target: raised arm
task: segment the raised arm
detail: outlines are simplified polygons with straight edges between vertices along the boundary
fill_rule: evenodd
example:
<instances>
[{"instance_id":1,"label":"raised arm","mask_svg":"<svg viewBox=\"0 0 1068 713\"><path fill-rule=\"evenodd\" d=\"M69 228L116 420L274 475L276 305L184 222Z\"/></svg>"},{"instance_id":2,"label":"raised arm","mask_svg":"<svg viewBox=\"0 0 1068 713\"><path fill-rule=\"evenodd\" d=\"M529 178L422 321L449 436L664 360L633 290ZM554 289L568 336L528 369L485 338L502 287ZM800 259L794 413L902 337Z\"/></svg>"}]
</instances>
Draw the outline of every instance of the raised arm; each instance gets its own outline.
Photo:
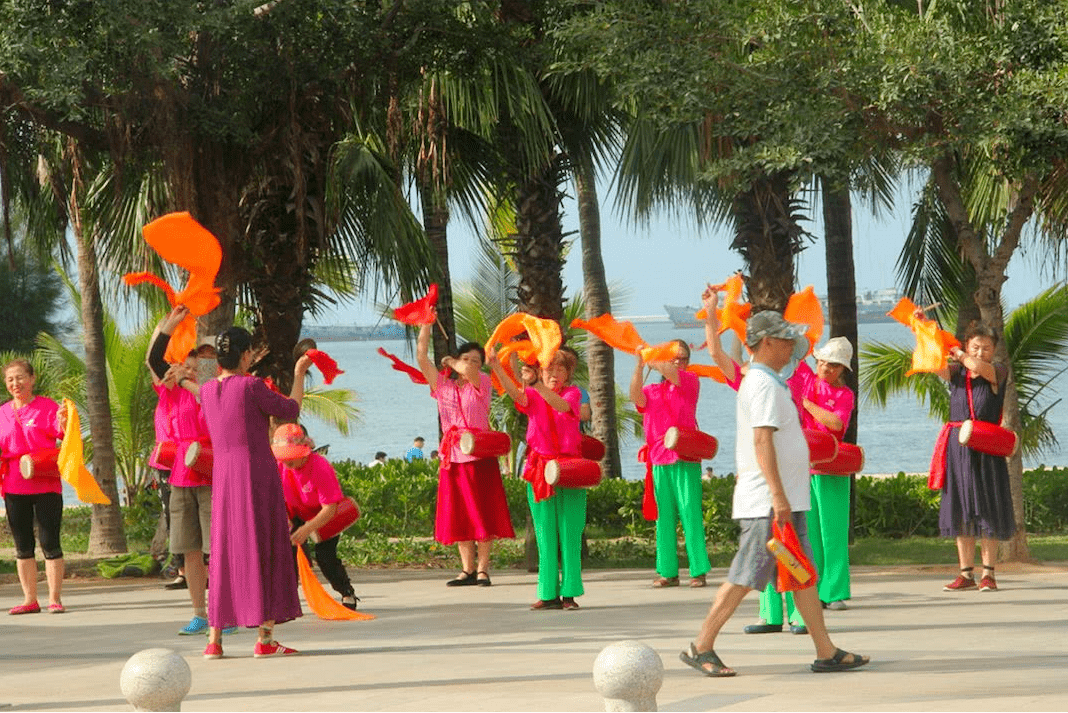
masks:
<instances>
[{"instance_id":1,"label":"raised arm","mask_svg":"<svg viewBox=\"0 0 1068 713\"><path fill-rule=\"evenodd\" d=\"M720 368L727 380L728 384L736 384L740 376L740 367L722 348L721 336L719 332L719 322L716 310L718 303L718 292L708 285L702 296L703 307L706 313L705 324L705 335L706 347L715 364Z\"/></svg>"},{"instance_id":2,"label":"raised arm","mask_svg":"<svg viewBox=\"0 0 1068 713\"><path fill-rule=\"evenodd\" d=\"M997 375L993 364L972 356L968 354L958 347L954 347L950 349L950 355L964 368L979 376L987 381L991 384L995 393L997 392L998 384ZM946 368L947 375L942 377L948 379L948 365Z\"/></svg>"},{"instance_id":3,"label":"raised arm","mask_svg":"<svg viewBox=\"0 0 1068 713\"><path fill-rule=\"evenodd\" d=\"M528 401L525 391L519 387L505 371L502 366L494 348L490 347L487 351L487 361L491 369L510 398L519 406L525 408Z\"/></svg>"},{"instance_id":4,"label":"raised arm","mask_svg":"<svg viewBox=\"0 0 1068 713\"><path fill-rule=\"evenodd\" d=\"M421 371L424 375L432 393L437 387L438 373L432 360L429 355L429 348L432 326L433 325L425 324L420 327L417 342L417 362Z\"/></svg>"},{"instance_id":5,"label":"raised arm","mask_svg":"<svg viewBox=\"0 0 1068 713\"><path fill-rule=\"evenodd\" d=\"M557 393L553 391L539 380L533 387L542 397L550 407L559 412L564 413L569 413L573 411L572 406L568 401Z\"/></svg>"},{"instance_id":6,"label":"raised arm","mask_svg":"<svg viewBox=\"0 0 1068 713\"><path fill-rule=\"evenodd\" d=\"M188 309L182 305L178 305L166 316L160 322L156 327L153 333L149 348L146 354L146 363L153 377L153 383L157 384L163 381L167 374L169 367L164 358L171 336L178 324L182 322L188 314Z\"/></svg>"},{"instance_id":7,"label":"raised arm","mask_svg":"<svg viewBox=\"0 0 1068 713\"><path fill-rule=\"evenodd\" d=\"M647 399L643 391L644 379L644 363L640 354L636 354L637 360L636 367L631 380L629 390L629 395L631 400L638 409L644 409L647 404Z\"/></svg>"},{"instance_id":8,"label":"raised arm","mask_svg":"<svg viewBox=\"0 0 1068 713\"><path fill-rule=\"evenodd\" d=\"M302 404L304 393L305 377L312 364L311 358L305 354L298 359L294 368L294 373L293 384L291 389L290 398L296 402L299 408Z\"/></svg>"}]
</instances>

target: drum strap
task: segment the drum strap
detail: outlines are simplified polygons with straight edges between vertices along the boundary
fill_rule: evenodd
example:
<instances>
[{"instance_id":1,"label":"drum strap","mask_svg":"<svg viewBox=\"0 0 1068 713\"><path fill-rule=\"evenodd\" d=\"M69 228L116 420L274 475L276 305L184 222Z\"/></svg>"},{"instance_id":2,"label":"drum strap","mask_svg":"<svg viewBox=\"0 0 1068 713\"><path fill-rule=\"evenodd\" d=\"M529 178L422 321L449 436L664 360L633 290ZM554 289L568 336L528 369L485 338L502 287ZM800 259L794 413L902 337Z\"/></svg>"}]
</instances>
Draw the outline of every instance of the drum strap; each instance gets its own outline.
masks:
<instances>
[{"instance_id":1,"label":"drum strap","mask_svg":"<svg viewBox=\"0 0 1068 713\"><path fill-rule=\"evenodd\" d=\"M450 468L453 448L459 444L459 440L463 432L475 430L470 427L462 402L462 392L463 386L458 378L456 385L456 406L459 418L463 423L463 429L453 425L444 433L439 447L440 471L445 472Z\"/></svg>"}]
</instances>

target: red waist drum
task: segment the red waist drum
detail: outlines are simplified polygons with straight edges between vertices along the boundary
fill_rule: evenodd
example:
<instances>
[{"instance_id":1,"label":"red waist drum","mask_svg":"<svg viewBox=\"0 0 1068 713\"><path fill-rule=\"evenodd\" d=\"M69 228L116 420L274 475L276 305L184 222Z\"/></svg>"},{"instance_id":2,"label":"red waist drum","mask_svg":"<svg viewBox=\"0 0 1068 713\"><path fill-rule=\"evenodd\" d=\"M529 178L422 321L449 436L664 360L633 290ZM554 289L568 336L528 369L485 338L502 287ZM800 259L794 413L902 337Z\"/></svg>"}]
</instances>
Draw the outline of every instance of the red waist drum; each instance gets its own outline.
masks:
<instances>
[{"instance_id":1,"label":"red waist drum","mask_svg":"<svg viewBox=\"0 0 1068 713\"><path fill-rule=\"evenodd\" d=\"M960 428L959 439L960 444L989 455L1001 457L1010 457L1015 453L1018 447L1018 438L1017 433L992 423L970 419L963 422Z\"/></svg>"},{"instance_id":2,"label":"red waist drum","mask_svg":"<svg viewBox=\"0 0 1068 713\"><path fill-rule=\"evenodd\" d=\"M606 452L606 448L604 443L598 439L587 434L581 434L580 451L582 457L589 460L596 461L601 461L605 456Z\"/></svg>"},{"instance_id":3,"label":"red waist drum","mask_svg":"<svg viewBox=\"0 0 1068 713\"><path fill-rule=\"evenodd\" d=\"M157 444L150 460L156 462L165 469L171 469L174 464L176 456L176 444L172 441L162 441Z\"/></svg>"},{"instance_id":4,"label":"red waist drum","mask_svg":"<svg viewBox=\"0 0 1068 713\"><path fill-rule=\"evenodd\" d=\"M834 460L838 454L838 441L833 435L827 432L814 429L802 429L808 445L810 457L810 466L816 466Z\"/></svg>"},{"instance_id":5,"label":"red waist drum","mask_svg":"<svg viewBox=\"0 0 1068 713\"><path fill-rule=\"evenodd\" d=\"M486 458L503 456L509 452L511 443L508 433L493 431L466 431L459 437L459 445L462 453L476 458Z\"/></svg>"},{"instance_id":6,"label":"red waist drum","mask_svg":"<svg viewBox=\"0 0 1068 713\"><path fill-rule=\"evenodd\" d=\"M24 479L39 478L59 478L60 474L57 463L59 448L53 448L22 455L19 460L19 470Z\"/></svg>"},{"instance_id":7,"label":"red waist drum","mask_svg":"<svg viewBox=\"0 0 1068 713\"><path fill-rule=\"evenodd\" d=\"M349 527L358 520L361 514L358 505L353 498L349 497L339 502L337 510L332 518L311 535L310 539L316 543L329 539L339 534Z\"/></svg>"},{"instance_id":8,"label":"red waist drum","mask_svg":"<svg viewBox=\"0 0 1068 713\"><path fill-rule=\"evenodd\" d=\"M693 462L714 458L718 449L718 442L716 438L699 430L671 427L665 433L663 440L664 447L677 453L680 459Z\"/></svg>"},{"instance_id":9,"label":"red waist drum","mask_svg":"<svg viewBox=\"0 0 1068 713\"><path fill-rule=\"evenodd\" d=\"M583 458L569 457L561 457L550 461L545 465L544 476L546 482L556 487L573 488L587 488L596 486L600 483L602 476L600 465L595 461Z\"/></svg>"},{"instance_id":10,"label":"red waist drum","mask_svg":"<svg viewBox=\"0 0 1068 713\"><path fill-rule=\"evenodd\" d=\"M836 475L850 475L863 471L864 461L864 453L862 447L846 442L837 442L838 449L837 454L833 460L820 463L814 467L821 473Z\"/></svg>"},{"instance_id":11,"label":"red waist drum","mask_svg":"<svg viewBox=\"0 0 1068 713\"><path fill-rule=\"evenodd\" d=\"M186 466L192 470L202 475L208 476L212 476L213 456L213 451L210 444L206 444L198 442L193 442L188 448L186 452L184 461Z\"/></svg>"}]
</instances>

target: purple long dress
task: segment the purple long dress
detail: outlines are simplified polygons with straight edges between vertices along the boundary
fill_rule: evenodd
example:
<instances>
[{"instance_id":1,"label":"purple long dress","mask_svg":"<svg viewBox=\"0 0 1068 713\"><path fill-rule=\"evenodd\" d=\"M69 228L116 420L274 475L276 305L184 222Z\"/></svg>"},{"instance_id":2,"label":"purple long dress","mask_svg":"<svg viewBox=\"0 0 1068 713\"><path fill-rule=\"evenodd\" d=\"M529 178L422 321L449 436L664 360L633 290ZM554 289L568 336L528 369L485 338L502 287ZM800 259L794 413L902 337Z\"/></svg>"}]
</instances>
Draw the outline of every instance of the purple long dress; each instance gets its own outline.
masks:
<instances>
[{"instance_id":1,"label":"purple long dress","mask_svg":"<svg viewBox=\"0 0 1068 713\"><path fill-rule=\"evenodd\" d=\"M296 402L269 389L260 378L232 375L223 380L211 380L201 387L201 401L214 452L212 506L209 605L209 622L212 627L257 626L269 620L281 623L301 616L284 496L276 462L270 449L269 416L291 419L298 415L300 406Z\"/></svg>"},{"instance_id":2,"label":"purple long dress","mask_svg":"<svg viewBox=\"0 0 1068 713\"><path fill-rule=\"evenodd\" d=\"M1007 540L1016 532L1006 459L982 453L959 444L959 428L955 427L951 432L947 446L945 485L943 489L938 523L944 537L980 537ZM975 419L1000 424L1001 413L1008 371L1002 365L995 365L995 372L999 387L996 394L985 379L978 377L970 379ZM970 418L967 391L967 371L955 365L950 370L950 421L962 421Z\"/></svg>"}]
</instances>

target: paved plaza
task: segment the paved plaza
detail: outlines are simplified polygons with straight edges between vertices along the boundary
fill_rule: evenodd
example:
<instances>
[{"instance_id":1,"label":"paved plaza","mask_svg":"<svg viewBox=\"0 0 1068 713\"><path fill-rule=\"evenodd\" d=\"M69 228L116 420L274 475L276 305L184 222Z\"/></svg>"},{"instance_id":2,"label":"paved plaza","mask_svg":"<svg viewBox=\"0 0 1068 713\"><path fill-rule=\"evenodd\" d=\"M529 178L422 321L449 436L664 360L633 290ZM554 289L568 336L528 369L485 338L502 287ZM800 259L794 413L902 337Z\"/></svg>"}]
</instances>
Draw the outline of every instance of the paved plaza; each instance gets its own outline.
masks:
<instances>
[{"instance_id":1,"label":"paved plaza","mask_svg":"<svg viewBox=\"0 0 1068 713\"><path fill-rule=\"evenodd\" d=\"M188 660L194 680L182 710L286 711L317 710L417 711L597 711L605 708L592 683L592 662L604 646L623 639L641 640L662 655L665 679L657 699L661 711L1005 710L1028 711L1068 710L1068 565L998 565L1000 592L943 593L942 586L956 575L950 568L856 568L850 610L825 612L832 637L839 646L872 656L869 667L839 674L815 675L807 669L814 657L810 637L788 634L744 635L741 628L756 619L757 595L752 592L720 636L716 650L740 675L730 679L705 679L676 658L694 635L726 570L712 570L707 589L651 589L651 570L593 570L586 573L580 612L527 610L535 594L535 574L493 571L493 587L445 588L448 571L351 571L363 609L379 618L365 622L327 622L310 615L277 628L276 638L302 653L286 659L252 659L255 631L245 630L224 640L225 659L203 660L204 637L177 637L191 610L185 591L165 592L157 579L103 581L68 580L64 588L65 615L2 616L0 656L0 709L18 711L59 710L84 711L132 710L119 691L120 672L128 657L144 648L171 647ZM20 601L18 584L0 584L0 602L6 608Z\"/></svg>"}]
</instances>

